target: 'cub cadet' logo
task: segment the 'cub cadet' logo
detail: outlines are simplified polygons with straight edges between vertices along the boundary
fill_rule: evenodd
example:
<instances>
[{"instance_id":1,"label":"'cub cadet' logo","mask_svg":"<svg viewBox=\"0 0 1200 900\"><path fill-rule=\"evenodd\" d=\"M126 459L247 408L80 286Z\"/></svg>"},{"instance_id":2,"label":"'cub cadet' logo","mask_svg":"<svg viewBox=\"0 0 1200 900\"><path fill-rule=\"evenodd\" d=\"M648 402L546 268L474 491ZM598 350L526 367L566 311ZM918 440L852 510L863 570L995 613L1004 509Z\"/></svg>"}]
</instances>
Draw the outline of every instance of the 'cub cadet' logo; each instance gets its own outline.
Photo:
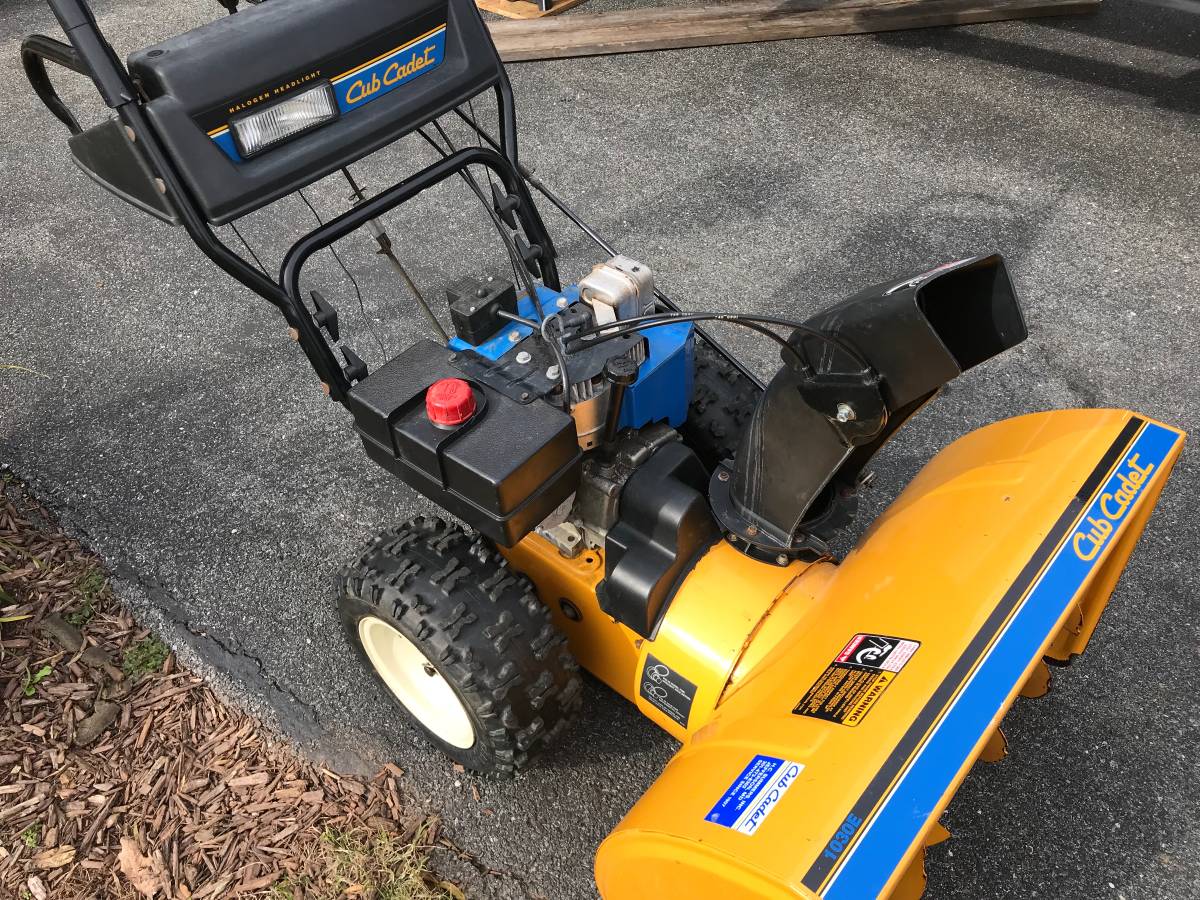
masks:
<instances>
[{"instance_id":1,"label":"'cub cadet' logo","mask_svg":"<svg viewBox=\"0 0 1200 900\"><path fill-rule=\"evenodd\" d=\"M1081 561L1091 561L1100 553L1119 522L1135 501L1140 491L1155 469L1155 464L1138 465L1139 454L1135 453L1124 462L1129 471L1117 473L1120 486L1115 492L1102 494L1099 503L1101 517L1089 516L1084 522L1091 527L1085 531L1077 531L1073 538L1073 550Z\"/></svg>"},{"instance_id":2,"label":"'cub cadet' logo","mask_svg":"<svg viewBox=\"0 0 1200 900\"><path fill-rule=\"evenodd\" d=\"M385 69L381 80L378 73L373 73L369 80L358 79L346 90L346 105L355 105L386 86L391 86L431 65L435 65L438 61L431 56L437 49L436 45L428 45L420 56L414 51L405 64L395 60Z\"/></svg>"}]
</instances>

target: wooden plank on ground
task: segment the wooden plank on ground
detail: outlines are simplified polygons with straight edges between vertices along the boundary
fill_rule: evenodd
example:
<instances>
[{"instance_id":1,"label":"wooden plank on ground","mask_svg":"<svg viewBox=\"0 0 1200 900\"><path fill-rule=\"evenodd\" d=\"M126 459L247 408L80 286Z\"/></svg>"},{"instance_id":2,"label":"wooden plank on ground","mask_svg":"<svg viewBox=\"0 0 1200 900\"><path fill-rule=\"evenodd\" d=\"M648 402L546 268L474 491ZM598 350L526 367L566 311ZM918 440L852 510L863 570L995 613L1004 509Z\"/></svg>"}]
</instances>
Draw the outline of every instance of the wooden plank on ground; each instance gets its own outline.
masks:
<instances>
[{"instance_id":1,"label":"wooden plank on ground","mask_svg":"<svg viewBox=\"0 0 1200 900\"><path fill-rule=\"evenodd\" d=\"M492 22L488 25L505 62L597 55L822 36L853 34L986 22L1029 17L1087 13L1099 9L1100 0L831 0L741 0L717 5L645 8L525 21Z\"/></svg>"},{"instance_id":2,"label":"wooden plank on ground","mask_svg":"<svg viewBox=\"0 0 1200 900\"><path fill-rule=\"evenodd\" d=\"M543 13L539 7L538 3L531 0L476 0L476 4L480 9L513 19L532 19L555 15L579 5L585 0L555 0L551 8Z\"/></svg>"}]
</instances>

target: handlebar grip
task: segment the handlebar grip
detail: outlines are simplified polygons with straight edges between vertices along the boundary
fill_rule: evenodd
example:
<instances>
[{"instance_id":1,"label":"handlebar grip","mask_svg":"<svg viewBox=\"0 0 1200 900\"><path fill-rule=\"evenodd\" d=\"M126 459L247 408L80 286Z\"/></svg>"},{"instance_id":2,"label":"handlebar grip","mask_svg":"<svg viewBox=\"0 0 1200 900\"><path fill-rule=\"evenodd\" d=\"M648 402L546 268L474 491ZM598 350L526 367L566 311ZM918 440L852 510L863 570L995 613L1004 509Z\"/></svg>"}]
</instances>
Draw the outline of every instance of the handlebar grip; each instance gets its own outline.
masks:
<instances>
[{"instance_id":1,"label":"handlebar grip","mask_svg":"<svg viewBox=\"0 0 1200 900\"><path fill-rule=\"evenodd\" d=\"M21 46L21 61L28 80L34 91L48 109L74 134L82 133L82 129L74 115L58 95L49 77L45 64L48 60L80 74L89 74L73 48L69 45L42 35L30 35L23 40Z\"/></svg>"},{"instance_id":2,"label":"handlebar grip","mask_svg":"<svg viewBox=\"0 0 1200 900\"><path fill-rule=\"evenodd\" d=\"M88 5L85 0L48 0L49 4L85 69L85 73L92 79L107 106L116 109L136 99L136 93L128 74L111 47L104 38Z\"/></svg>"}]
</instances>

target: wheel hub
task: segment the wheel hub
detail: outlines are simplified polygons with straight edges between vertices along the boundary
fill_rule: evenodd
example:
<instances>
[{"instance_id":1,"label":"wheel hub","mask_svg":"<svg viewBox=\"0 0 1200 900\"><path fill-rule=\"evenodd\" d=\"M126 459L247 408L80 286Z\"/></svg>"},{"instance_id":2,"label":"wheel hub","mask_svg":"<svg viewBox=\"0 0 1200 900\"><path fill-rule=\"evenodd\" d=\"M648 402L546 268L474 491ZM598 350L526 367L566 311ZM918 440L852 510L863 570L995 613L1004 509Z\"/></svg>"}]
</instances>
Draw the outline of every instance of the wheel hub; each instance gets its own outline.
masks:
<instances>
[{"instance_id":1,"label":"wheel hub","mask_svg":"<svg viewBox=\"0 0 1200 900\"><path fill-rule=\"evenodd\" d=\"M359 621L358 632L363 648L378 674L402 705L430 731L452 746L467 749L475 744L475 730L464 705L452 687L416 645L390 624L375 616L366 616Z\"/></svg>"}]
</instances>

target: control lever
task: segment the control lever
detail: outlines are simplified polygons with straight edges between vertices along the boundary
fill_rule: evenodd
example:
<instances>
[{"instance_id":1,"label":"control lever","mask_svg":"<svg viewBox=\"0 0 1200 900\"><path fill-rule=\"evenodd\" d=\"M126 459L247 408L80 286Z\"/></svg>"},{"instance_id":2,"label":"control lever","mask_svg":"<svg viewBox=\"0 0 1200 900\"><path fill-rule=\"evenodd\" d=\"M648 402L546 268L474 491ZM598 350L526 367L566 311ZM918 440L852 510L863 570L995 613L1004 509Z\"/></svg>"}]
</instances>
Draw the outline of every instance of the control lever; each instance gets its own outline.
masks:
<instances>
[{"instance_id":1,"label":"control lever","mask_svg":"<svg viewBox=\"0 0 1200 900\"><path fill-rule=\"evenodd\" d=\"M637 381L639 364L627 356L610 358L604 366L604 376L611 386L611 392L603 434L603 444L611 454L617 435L623 400L626 389Z\"/></svg>"}]
</instances>

